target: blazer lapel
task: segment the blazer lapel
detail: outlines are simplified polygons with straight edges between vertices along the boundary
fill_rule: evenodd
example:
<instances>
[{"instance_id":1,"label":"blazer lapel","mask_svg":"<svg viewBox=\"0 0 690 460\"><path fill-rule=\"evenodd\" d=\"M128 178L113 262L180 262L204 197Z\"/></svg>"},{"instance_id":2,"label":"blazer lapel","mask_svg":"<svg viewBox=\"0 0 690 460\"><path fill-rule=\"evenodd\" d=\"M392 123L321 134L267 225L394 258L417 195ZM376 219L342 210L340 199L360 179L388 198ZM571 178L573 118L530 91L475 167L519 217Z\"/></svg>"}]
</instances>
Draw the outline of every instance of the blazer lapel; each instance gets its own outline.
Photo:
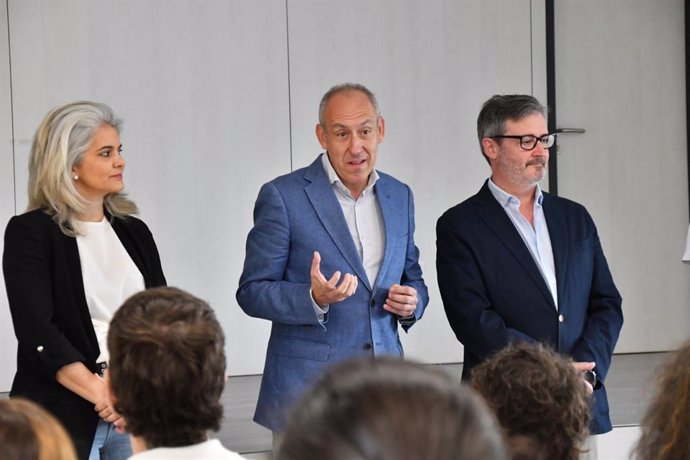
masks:
<instances>
[{"instance_id":1,"label":"blazer lapel","mask_svg":"<svg viewBox=\"0 0 690 460\"><path fill-rule=\"evenodd\" d=\"M321 155L307 168L304 178L310 183L305 186L305 191L323 226L344 258L351 267L361 283L371 290L365 269L355 246L340 205L334 193L321 163ZM322 254L322 257L327 257L327 254Z\"/></svg>"},{"instance_id":2,"label":"blazer lapel","mask_svg":"<svg viewBox=\"0 0 690 460\"><path fill-rule=\"evenodd\" d=\"M388 187L388 183L384 177L380 176L374 187L381 212L385 230L385 247L383 259L374 284L374 287L378 286L385 275L393 255L393 245L397 243L395 231L402 231L406 226L407 208L403 201L393 195Z\"/></svg>"},{"instance_id":3,"label":"blazer lapel","mask_svg":"<svg viewBox=\"0 0 690 460\"><path fill-rule=\"evenodd\" d=\"M152 278L147 266L141 256L144 252L140 246L140 242L133 236L121 218L114 218L106 213L106 217L109 221L113 230L125 249L126 251L141 273L145 283L145 287L148 288L152 286L151 278Z\"/></svg>"},{"instance_id":4,"label":"blazer lapel","mask_svg":"<svg viewBox=\"0 0 690 460\"><path fill-rule=\"evenodd\" d=\"M495 235L505 246L529 275L537 286L553 310L555 310L555 305L550 291L543 277L526 244L505 211L496 200L488 187L488 179L476 197L477 212L479 216L487 225Z\"/></svg>"},{"instance_id":5,"label":"blazer lapel","mask_svg":"<svg viewBox=\"0 0 690 460\"><path fill-rule=\"evenodd\" d=\"M559 299L563 299L562 294L564 290L566 281L566 269L568 262L568 226L564 214L552 195L544 193L543 208L551 242L555 268L558 296ZM561 306L559 302L559 311Z\"/></svg>"}]
</instances>

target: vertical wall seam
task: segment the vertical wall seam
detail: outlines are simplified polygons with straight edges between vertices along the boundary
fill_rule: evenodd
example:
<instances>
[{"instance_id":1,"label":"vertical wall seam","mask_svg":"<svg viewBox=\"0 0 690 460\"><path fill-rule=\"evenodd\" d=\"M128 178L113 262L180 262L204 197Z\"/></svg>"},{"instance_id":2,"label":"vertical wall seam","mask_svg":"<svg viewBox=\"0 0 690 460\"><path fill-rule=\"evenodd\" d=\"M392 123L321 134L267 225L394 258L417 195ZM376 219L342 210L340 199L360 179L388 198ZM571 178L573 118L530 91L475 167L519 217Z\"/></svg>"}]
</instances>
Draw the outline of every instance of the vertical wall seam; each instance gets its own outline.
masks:
<instances>
[{"instance_id":1,"label":"vertical wall seam","mask_svg":"<svg viewBox=\"0 0 690 460\"><path fill-rule=\"evenodd\" d=\"M547 75L547 105L549 109L548 123L548 127L550 134L556 132L557 126L557 115L555 53L555 0L545 0L546 24L546 53ZM549 194L558 195L558 143L556 146L550 153L549 164Z\"/></svg>"},{"instance_id":2,"label":"vertical wall seam","mask_svg":"<svg viewBox=\"0 0 690 460\"><path fill-rule=\"evenodd\" d=\"M288 0L285 0L285 12L286 34L286 43L287 65L288 107L288 120L289 138L290 160L290 171L294 171L293 160L293 141L292 118L291 95L290 51L289 28L289 9Z\"/></svg>"},{"instance_id":3,"label":"vertical wall seam","mask_svg":"<svg viewBox=\"0 0 690 460\"><path fill-rule=\"evenodd\" d=\"M10 125L11 131L12 170L13 182L13 196L14 214L17 215L17 188L16 165L15 138L14 115L13 92L12 62L11 51L10 17L9 8L9 0L5 0L6 11L7 31L8 62L9 78Z\"/></svg>"},{"instance_id":4,"label":"vertical wall seam","mask_svg":"<svg viewBox=\"0 0 690 460\"><path fill-rule=\"evenodd\" d=\"M685 50L685 82L686 86L685 90L686 94L686 142L688 177L688 198L689 214L690 212L690 0L685 0L684 5L684 16Z\"/></svg>"},{"instance_id":5,"label":"vertical wall seam","mask_svg":"<svg viewBox=\"0 0 690 460\"><path fill-rule=\"evenodd\" d=\"M531 70L530 74L531 92L532 96L534 96L534 75L535 71L534 52L534 40L533 9L533 0L529 0L529 13L530 35L530 58Z\"/></svg>"}]
</instances>

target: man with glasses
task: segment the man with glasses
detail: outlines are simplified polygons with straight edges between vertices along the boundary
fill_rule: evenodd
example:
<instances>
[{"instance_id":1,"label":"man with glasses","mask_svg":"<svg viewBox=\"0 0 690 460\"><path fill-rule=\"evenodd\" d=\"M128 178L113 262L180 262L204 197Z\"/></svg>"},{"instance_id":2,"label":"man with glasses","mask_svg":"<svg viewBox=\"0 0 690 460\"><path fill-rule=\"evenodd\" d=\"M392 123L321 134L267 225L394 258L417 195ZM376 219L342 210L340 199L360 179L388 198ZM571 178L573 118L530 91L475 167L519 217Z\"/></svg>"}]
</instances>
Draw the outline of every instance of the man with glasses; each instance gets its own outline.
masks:
<instances>
[{"instance_id":1,"label":"man with glasses","mask_svg":"<svg viewBox=\"0 0 690 460\"><path fill-rule=\"evenodd\" d=\"M584 207L572 201L543 192L538 183L544 176L555 135L548 133L545 108L534 97L526 95L493 96L483 105L477 121L478 136L482 152L491 167L491 176L477 194L445 212L437 224L437 269L439 286L447 317L458 339L464 346L463 380L469 378L472 368L494 352L513 342L542 342L573 358L575 367L583 373L583 382L594 395L591 433L600 434L611 430L606 392L604 385L611 358L623 321L620 296L611 276L593 221Z\"/></svg>"}]
</instances>

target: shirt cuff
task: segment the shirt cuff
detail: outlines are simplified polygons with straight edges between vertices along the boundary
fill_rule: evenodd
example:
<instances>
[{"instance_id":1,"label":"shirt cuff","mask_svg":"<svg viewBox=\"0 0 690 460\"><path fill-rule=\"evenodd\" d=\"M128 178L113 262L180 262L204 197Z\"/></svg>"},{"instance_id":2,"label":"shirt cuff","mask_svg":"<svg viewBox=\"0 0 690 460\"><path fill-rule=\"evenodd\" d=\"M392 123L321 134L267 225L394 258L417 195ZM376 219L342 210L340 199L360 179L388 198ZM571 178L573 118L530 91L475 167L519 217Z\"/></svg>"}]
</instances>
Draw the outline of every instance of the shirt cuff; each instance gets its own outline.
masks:
<instances>
[{"instance_id":1,"label":"shirt cuff","mask_svg":"<svg viewBox=\"0 0 690 460\"><path fill-rule=\"evenodd\" d=\"M312 291L311 288L309 292L310 294L310 300L311 298L313 308L319 322L324 322L325 318L325 315L328 313L330 305L320 306L314 300Z\"/></svg>"}]
</instances>

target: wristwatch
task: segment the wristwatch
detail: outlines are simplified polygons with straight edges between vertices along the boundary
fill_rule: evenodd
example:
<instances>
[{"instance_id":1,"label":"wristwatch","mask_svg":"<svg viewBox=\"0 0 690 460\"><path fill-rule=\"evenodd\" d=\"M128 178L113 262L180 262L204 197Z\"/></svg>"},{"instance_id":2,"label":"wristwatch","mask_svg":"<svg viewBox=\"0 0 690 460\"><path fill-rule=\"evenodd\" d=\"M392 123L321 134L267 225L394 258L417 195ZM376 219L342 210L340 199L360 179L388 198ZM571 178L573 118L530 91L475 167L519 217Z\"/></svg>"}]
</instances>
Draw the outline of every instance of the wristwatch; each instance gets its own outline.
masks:
<instances>
[{"instance_id":1,"label":"wristwatch","mask_svg":"<svg viewBox=\"0 0 690 460\"><path fill-rule=\"evenodd\" d=\"M597 375L595 371L593 370L585 370L583 374L584 379L594 388L597 383Z\"/></svg>"}]
</instances>

